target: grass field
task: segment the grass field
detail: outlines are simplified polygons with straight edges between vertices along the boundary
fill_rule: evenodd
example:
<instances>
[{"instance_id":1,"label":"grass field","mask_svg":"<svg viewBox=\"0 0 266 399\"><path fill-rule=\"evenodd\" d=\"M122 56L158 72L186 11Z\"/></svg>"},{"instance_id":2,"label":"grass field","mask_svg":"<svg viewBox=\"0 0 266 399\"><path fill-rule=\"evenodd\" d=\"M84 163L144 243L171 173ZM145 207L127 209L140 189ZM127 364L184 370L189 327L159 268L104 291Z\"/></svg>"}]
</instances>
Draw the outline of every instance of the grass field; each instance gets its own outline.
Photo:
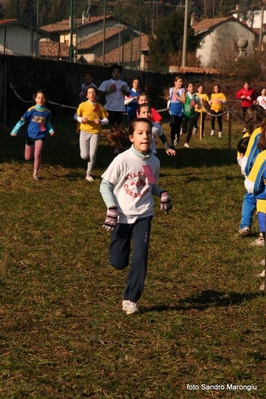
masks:
<instances>
[{"instance_id":1,"label":"grass field","mask_svg":"<svg viewBox=\"0 0 266 399\"><path fill-rule=\"evenodd\" d=\"M0 398L7 399L31 398L38 399L116 399L259 398L266 398L265 298L258 290L260 282L256 276L263 268L258 264L265 256L263 248L254 248L249 245L259 232L255 217L252 237L236 238L244 192L243 178L236 162L236 143L241 137L242 125L233 125L232 149L228 149L226 121L222 140L208 135L201 142L196 134L192 137L190 149L183 149L184 140L183 136L175 158L168 157L159 143L158 156L161 161L160 186L170 191L174 209L167 215L160 212L158 199L155 200L155 216L152 229L148 273L144 293L139 303L141 314L128 316L121 311L121 298L127 271L119 272L112 269L108 261L109 234L102 229L106 209L99 193L100 176L112 159L112 150L102 136L99 148L93 184L84 180L86 164L80 159L74 122L64 112L52 122L57 136L47 139L44 149L40 183L32 180L32 164L23 160L24 134L12 139L8 134L9 130L2 127L0 138L0 215L1 219L0 264ZM165 132L169 136L169 126L164 123Z\"/></svg>"}]
</instances>

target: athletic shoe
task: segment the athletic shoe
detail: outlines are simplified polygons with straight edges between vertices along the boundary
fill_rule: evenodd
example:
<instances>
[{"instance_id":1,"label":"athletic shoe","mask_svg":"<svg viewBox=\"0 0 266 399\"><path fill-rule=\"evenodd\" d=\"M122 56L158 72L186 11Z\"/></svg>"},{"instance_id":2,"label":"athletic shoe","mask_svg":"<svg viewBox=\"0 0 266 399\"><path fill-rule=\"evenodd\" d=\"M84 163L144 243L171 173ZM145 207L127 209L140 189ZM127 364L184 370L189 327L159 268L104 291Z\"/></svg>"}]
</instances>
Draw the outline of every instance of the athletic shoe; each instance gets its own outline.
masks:
<instances>
[{"instance_id":1,"label":"athletic shoe","mask_svg":"<svg viewBox=\"0 0 266 399\"><path fill-rule=\"evenodd\" d=\"M187 143L185 143L184 146L185 148L189 148L189 144Z\"/></svg>"},{"instance_id":2,"label":"athletic shoe","mask_svg":"<svg viewBox=\"0 0 266 399\"><path fill-rule=\"evenodd\" d=\"M176 134L175 136L174 143L173 141L174 146L178 146L179 142L179 140Z\"/></svg>"},{"instance_id":3,"label":"athletic shoe","mask_svg":"<svg viewBox=\"0 0 266 399\"><path fill-rule=\"evenodd\" d=\"M260 261L259 265L260 263L260 265L265 266L265 259L261 260L263 261Z\"/></svg>"},{"instance_id":4,"label":"athletic shoe","mask_svg":"<svg viewBox=\"0 0 266 399\"><path fill-rule=\"evenodd\" d=\"M265 278L265 268L262 272L257 275L257 277L264 278Z\"/></svg>"},{"instance_id":5,"label":"athletic shoe","mask_svg":"<svg viewBox=\"0 0 266 399\"><path fill-rule=\"evenodd\" d=\"M242 133L246 133L247 131L247 130L244 126Z\"/></svg>"},{"instance_id":6,"label":"athletic shoe","mask_svg":"<svg viewBox=\"0 0 266 399\"><path fill-rule=\"evenodd\" d=\"M94 181L94 178L93 177L89 175L90 176L86 176L86 180L90 182Z\"/></svg>"},{"instance_id":7,"label":"athletic shoe","mask_svg":"<svg viewBox=\"0 0 266 399\"><path fill-rule=\"evenodd\" d=\"M197 128L195 126L193 129L193 134L194 136L197 132Z\"/></svg>"},{"instance_id":8,"label":"athletic shoe","mask_svg":"<svg viewBox=\"0 0 266 399\"><path fill-rule=\"evenodd\" d=\"M216 133L215 132L214 130L211 130L210 136L212 136Z\"/></svg>"},{"instance_id":9,"label":"athletic shoe","mask_svg":"<svg viewBox=\"0 0 266 399\"><path fill-rule=\"evenodd\" d=\"M248 227L243 227L245 228L240 228L238 232L238 236L239 234L242 238L243 237L247 236L251 234L250 228Z\"/></svg>"},{"instance_id":10,"label":"athletic shoe","mask_svg":"<svg viewBox=\"0 0 266 399\"><path fill-rule=\"evenodd\" d=\"M37 181L41 180L40 179L38 175L33 175L33 179Z\"/></svg>"},{"instance_id":11,"label":"athletic shoe","mask_svg":"<svg viewBox=\"0 0 266 399\"><path fill-rule=\"evenodd\" d=\"M219 132L218 135L219 138L222 138L222 132Z\"/></svg>"},{"instance_id":12,"label":"athletic shoe","mask_svg":"<svg viewBox=\"0 0 266 399\"><path fill-rule=\"evenodd\" d=\"M264 291L265 289L265 283L262 283L259 288L260 291Z\"/></svg>"},{"instance_id":13,"label":"athletic shoe","mask_svg":"<svg viewBox=\"0 0 266 399\"><path fill-rule=\"evenodd\" d=\"M123 300L122 303L122 310L126 312L127 315L132 314L139 313L139 309L137 308L136 303L133 302L129 300Z\"/></svg>"},{"instance_id":14,"label":"athletic shoe","mask_svg":"<svg viewBox=\"0 0 266 399\"><path fill-rule=\"evenodd\" d=\"M264 241L264 237L262 233L260 233L257 239L256 239L249 245L254 246L263 247L265 243Z\"/></svg>"}]
</instances>

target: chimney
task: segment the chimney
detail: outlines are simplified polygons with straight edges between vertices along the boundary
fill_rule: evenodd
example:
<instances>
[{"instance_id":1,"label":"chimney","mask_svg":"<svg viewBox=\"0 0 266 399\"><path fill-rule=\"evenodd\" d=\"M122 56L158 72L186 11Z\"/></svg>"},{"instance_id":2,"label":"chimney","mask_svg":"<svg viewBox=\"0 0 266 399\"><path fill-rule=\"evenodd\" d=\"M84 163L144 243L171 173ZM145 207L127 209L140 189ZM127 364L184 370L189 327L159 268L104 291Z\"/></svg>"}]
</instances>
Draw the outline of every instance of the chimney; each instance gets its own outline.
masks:
<instances>
[{"instance_id":1,"label":"chimney","mask_svg":"<svg viewBox=\"0 0 266 399\"><path fill-rule=\"evenodd\" d=\"M196 13L192 13L191 16L190 22L190 26L192 26L198 23L197 13L196 15Z\"/></svg>"}]
</instances>

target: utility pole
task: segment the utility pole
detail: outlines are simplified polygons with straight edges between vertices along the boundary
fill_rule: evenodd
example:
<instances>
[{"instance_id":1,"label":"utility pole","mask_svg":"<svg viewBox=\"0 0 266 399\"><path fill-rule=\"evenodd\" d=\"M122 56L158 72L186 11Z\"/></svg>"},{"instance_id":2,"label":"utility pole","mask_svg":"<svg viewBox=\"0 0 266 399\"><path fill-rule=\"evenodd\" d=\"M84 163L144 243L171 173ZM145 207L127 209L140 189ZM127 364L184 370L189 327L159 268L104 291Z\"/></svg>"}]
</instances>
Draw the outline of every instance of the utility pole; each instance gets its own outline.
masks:
<instances>
[{"instance_id":1,"label":"utility pole","mask_svg":"<svg viewBox=\"0 0 266 399\"><path fill-rule=\"evenodd\" d=\"M36 53L36 57L39 57L39 0L37 0L37 4L36 17L37 35L36 36L36 47L35 49Z\"/></svg>"},{"instance_id":2,"label":"utility pole","mask_svg":"<svg viewBox=\"0 0 266 399\"><path fill-rule=\"evenodd\" d=\"M147 1L145 1L144 4L152 4L152 13L151 28L151 32L152 36L154 35L155 21L155 5L156 7L159 3L160 5L163 4L159 1L151 0ZM158 14L158 10L157 8L157 12Z\"/></svg>"},{"instance_id":3,"label":"utility pole","mask_svg":"<svg viewBox=\"0 0 266 399\"><path fill-rule=\"evenodd\" d=\"M263 34L264 18L264 6L262 1L261 8L261 23L260 30L259 41L260 51L264 50L263 49Z\"/></svg>"},{"instance_id":4,"label":"utility pole","mask_svg":"<svg viewBox=\"0 0 266 399\"><path fill-rule=\"evenodd\" d=\"M69 54L69 61L72 62L74 61L74 50L73 41L74 23L74 12L73 1L75 0L70 0L70 37Z\"/></svg>"},{"instance_id":5,"label":"utility pole","mask_svg":"<svg viewBox=\"0 0 266 399\"><path fill-rule=\"evenodd\" d=\"M188 0L185 0L185 6L184 23L183 39L183 43L182 60L182 66L186 66L186 59L187 45L187 41L188 23Z\"/></svg>"},{"instance_id":6,"label":"utility pole","mask_svg":"<svg viewBox=\"0 0 266 399\"><path fill-rule=\"evenodd\" d=\"M104 67L105 63L105 48L106 32L106 0L104 0L103 5L104 6L103 11L103 35L102 52L102 64Z\"/></svg>"}]
</instances>

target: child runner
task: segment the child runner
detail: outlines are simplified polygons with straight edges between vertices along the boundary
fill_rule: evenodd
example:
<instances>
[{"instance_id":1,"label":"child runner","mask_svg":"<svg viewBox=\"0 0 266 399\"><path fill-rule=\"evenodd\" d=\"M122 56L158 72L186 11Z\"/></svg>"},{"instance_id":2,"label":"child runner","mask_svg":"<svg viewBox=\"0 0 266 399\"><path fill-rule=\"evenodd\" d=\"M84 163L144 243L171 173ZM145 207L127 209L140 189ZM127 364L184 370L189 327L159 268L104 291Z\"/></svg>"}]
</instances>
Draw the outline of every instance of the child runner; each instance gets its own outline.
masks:
<instances>
[{"instance_id":1,"label":"child runner","mask_svg":"<svg viewBox=\"0 0 266 399\"><path fill-rule=\"evenodd\" d=\"M184 113L182 123L182 130L183 134L186 134L186 141L184 145L185 148L189 148L189 143L192 133L194 123L195 113L195 105L197 104L200 109L201 107L201 102L199 98L194 92L194 85L193 83L189 83L187 89L186 98L184 106Z\"/></svg>"},{"instance_id":2,"label":"child runner","mask_svg":"<svg viewBox=\"0 0 266 399\"><path fill-rule=\"evenodd\" d=\"M205 89L202 83L198 87L197 93L196 93L199 98L200 98L202 106L200 109L196 103L195 108L195 112L194 125L193 134L197 134L196 133L198 129L198 120L202 120L201 129L202 138L204 135L204 130L206 115L206 110L205 108L208 103L209 99L206 93L205 94Z\"/></svg>"},{"instance_id":3,"label":"child runner","mask_svg":"<svg viewBox=\"0 0 266 399\"><path fill-rule=\"evenodd\" d=\"M211 98L208 102L211 107L210 109L212 114L211 121L211 131L210 135L213 136L215 133L215 119L217 116L217 120L219 127L219 132L218 137L221 138L222 136L222 122L223 110L223 106L226 102L226 97L221 91L221 87L218 83L213 86L213 93L211 94Z\"/></svg>"},{"instance_id":4,"label":"child runner","mask_svg":"<svg viewBox=\"0 0 266 399\"><path fill-rule=\"evenodd\" d=\"M87 101L87 89L90 87L95 87L97 90L97 86L93 83L93 76L91 72L90 71L86 71L84 75L84 81L81 86L81 93L80 91L79 97L82 102Z\"/></svg>"},{"instance_id":5,"label":"child runner","mask_svg":"<svg viewBox=\"0 0 266 399\"><path fill-rule=\"evenodd\" d=\"M170 115L171 139L171 147L173 148L179 144L180 136L180 132L184 110L183 104L185 103L186 97L186 93L183 87L183 82L182 77L176 76L174 80L174 87L171 87L169 91L169 99L167 105L167 109L168 107Z\"/></svg>"},{"instance_id":6,"label":"child runner","mask_svg":"<svg viewBox=\"0 0 266 399\"><path fill-rule=\"evenodd\" d=\"M243 86L236 94L236 99L240 99L241 101L242 112L243 116L243 120L245 120L245 115L247 110L251 105L255 104L256 100L256 94L255 89L253 89L248 81L246 81ZM243 132L246 132L246 127L244 127Z\"/></svg>"},{"instance_id":7,"label":"child runner","mask_svg":"<svg viewBox=\"0 0 266 399\"><path fill-rule=\"evenodd\" d=\"M111 131L120 126L122 122L123 114L126 110L124 103L124 97L129 95L129 88L128 84L124 81L120 79L123 70L122 66L117 64L113 64L110 68L111 75L111 79L102 82L98 89L101 94L106 94L106 103L104 106L108 113L109 122L111 126ZM120 152L116 147L114 154L115 156Z\"/></svg>"},{"instance_id":8,"label":"child runner","mask_svg":"<svg viewBox=\"0 0 266 399\"><path fill-rule=\"evenodd\" d=\"M101 131L101 125L108 124L108 113L101 104L97 103L97 97L98 93L96 87L89 87L87 90L87 101L80 104L77 111L75 119L80 123L80 136L79 140L80 148L80 154L81 158L85 160L89 158L89 163L88 161L87 168L86 179L91 183L94 179L91 175L92 170L95 163L97 150Z\"/></svg>"},{"instance_id":9,"label":"child runner","mask_svg":"<svg viewBox=\"0 0 266 399\"><path fill-rule=\"evenodd\" d=\"M266 177L266 118L262 125L262 131L259 139L258 146L261 150L261 151L256 158L253 166L250 172L245 181L245 186L248 192L256 197L256 206L257 214L260 230L263 235L265 241L266 221L266 187L265 183ZM265 287L264 283L260 286L260 290L264 291ZM265 277L265 271L260 273L260 277Z\"/></svg>"},{"instance_id":10,"label":"child runner","mask_svg":"<svg viewBox=\"0 0 266 399\"><path fill-rule=\"evenodd\" d=\"M43 150L44 143L48 133L52 136L55 134L53 128L50 123L51 119L51 114L50 110L45 107L47 97L46 93L42 90L38 90L34 97L35 105L29 108L26 112L21 118L19 122L16 124L11 132L11 136L16 136L20 128L27 122L28 126L26 135L25 154L25 160L30 160L34 158L34 167L33 176L34 180L39 180L38 172L40 167L42 150Z\"/></svg>"},{"instance_id":11,"label":"child runner","mask_svg":"<svg viewBox=\"0 0 266 399\"><path fill-rule=\"evenodd\" d=\"M266 110L266 88L263 88L261 91L261 95L257 97L256 104L257 104L261 106Z\"/></svg>"},{"instance_id":12,"label":"child runner","mask_svg":"<svg viewBox=\"0 0 266 399\"><path fill-rule=\"evenodd\" d=\"M168 192L161 189L157 184L159 178L160 160L153 155L150 149L152 141L152 123L146 119L140 118L130 122L128 136L125 136L125 132L117 132L110 136L114 146L121 142L125 146L132 144L130 148L116 157L102 176L103 179L99 190L107 207L107 215L103 226L107 231L111 231L111 242L109 247L110 263L116 269L121 270L128 266L132 238L133 244L133 251L130 269L127 276L126 285L122 299L122 310L129 314L139 313L137 303L143 292L148 260L148 252L151 224L154 213L153 204L153 195L160 197L160 210L167 212L172 208L171 200Z\"/></svg>"},{"instance_id":13,"label":"child runner","mask_svg":"<svg viewBox=\"0 0 266 399\"><path fill-rule=\"evenodd\" d=\"M136 78L132 80L131 89L129 90L130 96L126 96L125 99L124 103L126 106L126 110L128 117L129 121L134 120L132 119L136 118L136 113L138 105L138 98L141 92L140 79Z\"/></svg>"},{"instance_id":14,"label":"child runner","mask_svg":"<svg viewBox=\"0 0 266 399\"><path fill-rule=\"evenodd\" d=\"M176 155L176 151L170 147L167 141L166 137L160 124L153 122L152 123L153 127L152 128L152 142L151 149L153 153L153 154L157 154L156 147L156 138L158 135L165 148L166 152L167 155L174 156ZM149 105L144 103L138 105L137 114L137 118L145 118L149 120L151 120L151 110Z\"/></svg>"},{"instance_id":15,"label":"child runner","mask_svg":"<svg viewBox=\"0 0 266 399\"><path fill-rule=\"evenodd\" d=\"M249 137L249 139L246 151L243 157L238 156L238 162L241 168L241 172L245 177L249 174L251 169L260 150L258 146L258 142L260 137L262 121L263 121L265 117L265 113L262 107L258 105L252 105L247 109L245 116L245 126L247 127L247 131L242 137ZM256 206L256 200L254 194L246 193L243 200L242 209L242 215L241 222L239 228L238 234L243 237L250 235L251 231L252 219ZM261 233L258 238L251 245L259 246L264 245L264 238Z\"/></svg>"},{"instance_id":16,"label":"child runner","mask_svg":"<svg viewBox=\"0 0 266 399\"><path fill-rule=\"evenodd\" d=\"M157 112L155 108L151 107L151 121L153 122L160 123L160 122L162 119L161 115ZM142 92L139 96L138 99L138 104L142 104L145 103L150 105L150 103L147 94Z\"/></svg>"}]
</instances>

